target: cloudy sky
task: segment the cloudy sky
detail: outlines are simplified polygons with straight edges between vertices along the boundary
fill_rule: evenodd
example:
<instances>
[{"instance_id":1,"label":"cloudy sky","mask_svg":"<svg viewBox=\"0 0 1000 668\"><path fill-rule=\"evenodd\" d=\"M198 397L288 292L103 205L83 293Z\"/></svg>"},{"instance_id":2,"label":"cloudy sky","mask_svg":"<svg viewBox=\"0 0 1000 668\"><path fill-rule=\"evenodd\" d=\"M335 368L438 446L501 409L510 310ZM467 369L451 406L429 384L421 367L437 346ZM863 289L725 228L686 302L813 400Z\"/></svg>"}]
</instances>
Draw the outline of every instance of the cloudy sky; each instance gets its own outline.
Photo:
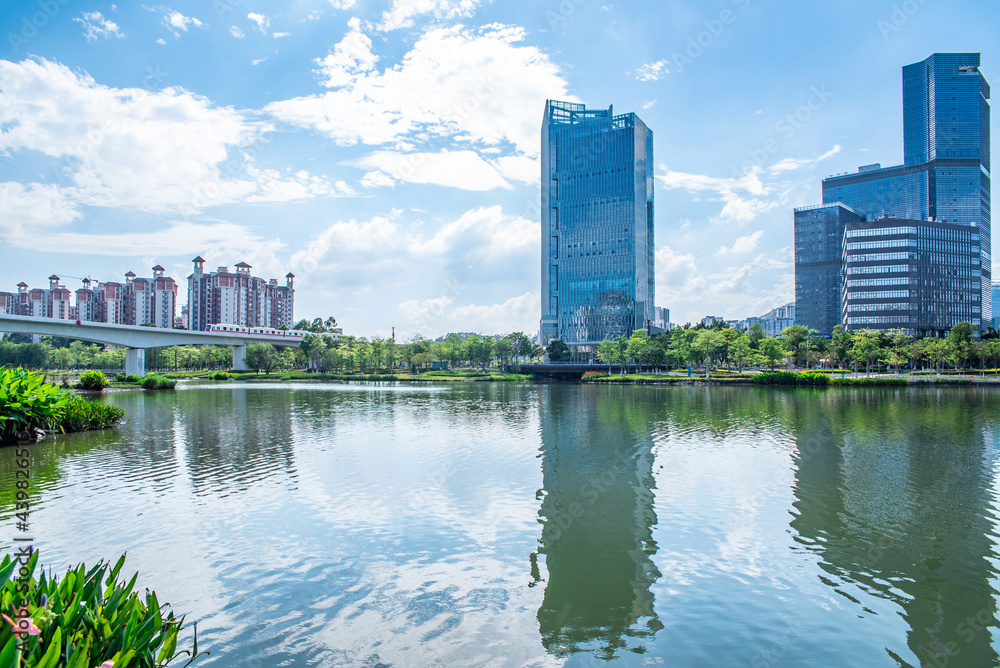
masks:
<instances>
[{"instance_id":1,"label":"cloudy sky","mask_svg":"<svg viewBox=\"0 0 1000 668\"><path fill-rule=\"evenodd\" d=\"M211 267L247 261L265 278L296 274L296 317L336 316L348 333L363 335L460 331L537 333L540 308L538 182L539 127L546 97L639 113L655 136L657 305L666 306L679 324L710 314L732 318L758 315L793 298L792 207L820 202L820 178L869 163L898 164L902 158L900 67L937 51L983 51L983 73L1000 85L1000 15L993 0L925 0L804 3L790 0L641 1L551 0L518 3L486 0L170 0L169 4L67 0L6 0L0 14L0 290L13 291L20 280L41 287L52 272L76 289L82 277L119 281L128 270L147 276L158 262L185 287L192 257L203 255Z\"/></svg>"}]
</instances>

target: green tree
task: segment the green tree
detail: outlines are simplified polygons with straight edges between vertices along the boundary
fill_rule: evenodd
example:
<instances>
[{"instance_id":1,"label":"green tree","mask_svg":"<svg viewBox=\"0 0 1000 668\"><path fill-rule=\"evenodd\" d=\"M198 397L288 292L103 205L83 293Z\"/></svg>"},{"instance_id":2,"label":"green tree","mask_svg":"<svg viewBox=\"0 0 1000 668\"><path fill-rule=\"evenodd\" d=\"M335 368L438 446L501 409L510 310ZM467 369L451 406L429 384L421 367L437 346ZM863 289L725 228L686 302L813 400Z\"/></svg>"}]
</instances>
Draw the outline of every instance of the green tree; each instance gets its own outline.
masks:
<instances>
[{"instance_id":1,"label":"green tree","mask_svg":"<svg viewBox=\"0 0 1000 668\"><path fill-rule=\"evenodd\" d=\"M612 366L617 356L617 346L614 341L608 339L600 341L595 353L598 359L603 362L608 364L608 374L612 374Z\"/></svg>"},{"instance_id":2,"label":"green tree","mask_svg":"<svg viewBox=\"0 0 1000 668\"><path fill-rule=\"evenodd\" d=\"M632 334L628 341L628 357L633 363L646 361L647 352L650 347L650 339L647 335L645 330L635 330Z\"/></svg>"},{"instance_id":3,"label":"green tree","mask_svg":"<svg viewBox=\"0 0 1000 668\"><path fill-rule=\"evenodd\" d=\"M742 373L746 362L751 359L753 351L751 344L751 339L745 334L740 334L732 343L729 347L730 356L738 365L739 373Z\"/></svg>"},{"instance_id":4,"label":"green tree","mask_svg":"<svg viewBox=\"0 0 1000 668\"><path fill-rule=\"evenodd\" d=\"M316 368L326 355L328 347L323 337L318 334L310 332L304 335L300 343L300 348L305 356L307 363L310 368Z\"/></svg>"},{"instance_id":5,"label":"green tree","mask_svg":"<svg viewBox=\"0 0 1000 668\"><path fill-rule=\"evenodd\" d=\"M564 342L558 339L554 339L547 346L546 351L550 362L562 362L570 360L571 355L569 348Z\"/></svg>"},{"instance_id":6,"label":"green tree","mask_svg":"<svg viewBox=\"0 0 1000 668\"><path fill-rule=\"evenodd\" d=\"M968 322L959 322L953 326L947 338L948 344L951 349L952 357L957 366L964 366L971 354L971 344L974 332L974 328L972 324Z\"/></svg>"},{"instance_id":7,"label":"green tree","mask_svg":"<svg viewBox=\"0 0 1000 668\"><path fill-rule=\"evenodd\" d=\"M870 376L871 363L879 359L881 354L880 333L874 330L863 330L856 333L854 344L852 351L857 359L864 362L866 367L866 376Z\"/></svg>"},{"instance_id":8,"label":"green tree","mask_svg":"<svg viewBox=\"0 0 1000 668\"><path fill-rule=\"evenodd\" d=\"M760 323L756 323L750 327L748 331L748 336L751 343L751 347L755 350L761 350L761 343L767 337L763 327Z\"/></svg>"},{"instance_id":9,"label":"green tree","mask_svg":"<svg viewBox=\"0 0 1000 668\"><path fill-rule=\"evenodd\" d=\"M507 368L513 364L514 356L514 347L509 339L505 337L494 340L493 347L493 352L499 361L502 368Z\"/></svg>"},{"instance_id":10,"label":"green tree","mask_svg":"<svg viewBox=\"0 0 1000 668\"><path fill-rule=\"evenodd\" d=\"M278 353L273 345L266 343L257 343L247 345L246 354L247 367L270 374L279 364L280 358Z\"/></svg>"},{"instance_id":11,"label":"green tree","mask_svg":"<svg viewBox=\"0 0 1000 668\"><path fill-rule=\"evenodd\" d=\"M717 329L710 328L699 331L692 344L692 351L696 351L702 359L704 359L706 378L708 378L712 359L720 356L725 347L725 339L721 332Z\"/></svg>"},{"instance_id":12,"label":"green tree","mask_svg":"<svg viewBox=\"0 0 1000 668\"><path fill-rule=\"evenodd\" d=\"M777 363L784 359L785 353L785 346L776 338L764 338L760 344L760 352L763 360L768 367L773 371Z\"/></svg>"},{"instance_id":13,"label":"green tree","mask_svg":"<svg viewBox=\"0 0 1000 668\"><path fill-rule=\"evenodd\" d=\"M795 364L801 366L800 362L806 358L806 354L805 345L808 340L811 330L802 325L794 325L781 331L781 339L789 353L793 358Z\"/></svg>"},{"instance_id":14,"label":"green tree","mask_svg":"<svg viewBox=\"0 0 1000 668\"><path fill-rule=\"evenodd\" d=\"M468 358L473 364L478 366L485 372L489 367L493 359L494 345L491 339L477 335L473 335L466 339L465 344L466 354Z\"/></svg>"}]
</instances>

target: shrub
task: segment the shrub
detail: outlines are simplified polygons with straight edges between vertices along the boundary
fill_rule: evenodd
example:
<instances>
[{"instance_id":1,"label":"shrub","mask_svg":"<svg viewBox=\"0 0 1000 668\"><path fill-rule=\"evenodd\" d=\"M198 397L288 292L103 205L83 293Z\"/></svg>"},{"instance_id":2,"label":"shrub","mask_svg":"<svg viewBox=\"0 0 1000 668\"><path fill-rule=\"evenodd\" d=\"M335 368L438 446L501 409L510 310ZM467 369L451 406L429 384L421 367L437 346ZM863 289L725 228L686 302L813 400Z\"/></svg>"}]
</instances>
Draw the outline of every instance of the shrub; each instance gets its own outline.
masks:
<instances>
[{"instance_id":1,"label":"shrub","mask_svg":"<svg viewBox=\"0 0 1000 668\"><path fill-rule=\"evenodd\" d=\"M761 373L753 377L753 383L761 385L803 385L822 386L826 385L830 382L830 378L825 374L813 372L805 372L801 373L782 371L777 372Z\"/></svg>"},{"instance_id":2,"label":"shrub","mask_svg":"<svg viewBox=\"0 0 1000 668\"><path fill-rule=\"evenodd\" d=\"M125 377L125 381L131 383L139 383L142 379L136 374L130 374Z\"/></svg>"},{"instance_id":3,"label":"shrub","mask_svg":"<svg viewBox=\"0 0 1000 668\"><path fill-rule=\"evenodd\" d=\"M590 372L584 372L581 379L584 381L591 381L610 377L606 372L588 371Z\"/></svg>"},{"instance_id":4,"label":"shrub","mask_svg":"<svg viewBox=\"0 0 1000 668\"><path fill-rule=\"evenodd\" d=\"M122 383L127 381L127 376L123 373L119 372L114 374L113 378L114 382Z\"/></svg>"},{"instance_id":5,"label":"shrub","mask_svg":"<svg viewBox=\"0 0 1000 668\"><path fill-rule=\"evenodd\" d=\"M77 432L90 430L110 428L118 424L124 417L125 413L123 409L117 406L89 401L78 396L71 396L59 427L65 432Z\"/></svg>"},{"instance_id":6,"label":"shrub","mask_svg":"<svg viewBox=\"0 0 1000 668\"><path fill-rule=\"evenodd\" d=\"M174 389L177 381L154 374L150 374L142 379L141 385L144 389L153 390Z\"/></svg>"},{"instance_id":7,"label":"shrub","mask_svg":"<svg viewBox=\"0 0 1000 668\"><path fill-rule=\"evenodd\" d=\"M93 391L101 391L109 386L109 382L102 372L98 371L87 371L80 375L77 386L81 389Z\"/></svg>"},{"instance_id":8,"label":"shrub","mask_svg":"<svg viewBox=\"0 0 1000 668\"><path fill-rule=\"evenodd\" d=\"M212 379L217 380L229 380L232 378L231 374L224 372L216 372L212 377Z\"/></svg>"},{"instance_id":9,"label":"shrub","mask_svg":"<svg viewBox=\"0 0 1000 668\"><path fill-rule=\"evenodd\" d=\"M88 570L84 564L69 569L61 579L41 573L36 579L34 573L40 553L36 550L24 564L6 554L0 563L0 594L7 612L12 612L13 602L27 599L27 608L12 616L14 622L36 627L37 635L24 634L21 641L13 632L13 626L5 621L0 626L0 666L20 666L24 668L67 666L88 668L112 660L116 666L146 668L166 666L185 655L191 656L186 665L193 662L203 653L198 651L196 626L192 650L176 650L178 635L183 627L185 617L176 617L167 604L160 604L155 593L147 589L143 598L134 589L137 576L127 582L117 579L126 558L122 556L114 566L100 562Z\"/></svg>"}]
</instances>

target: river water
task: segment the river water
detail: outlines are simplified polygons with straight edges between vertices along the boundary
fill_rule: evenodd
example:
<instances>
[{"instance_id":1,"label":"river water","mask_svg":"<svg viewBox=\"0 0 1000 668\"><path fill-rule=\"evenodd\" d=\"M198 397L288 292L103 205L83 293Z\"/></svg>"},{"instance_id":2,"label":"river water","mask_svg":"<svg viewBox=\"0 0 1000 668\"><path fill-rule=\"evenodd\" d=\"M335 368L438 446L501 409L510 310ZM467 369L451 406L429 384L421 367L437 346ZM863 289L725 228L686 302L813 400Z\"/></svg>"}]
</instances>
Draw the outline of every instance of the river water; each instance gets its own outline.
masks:
<instances>
[{"instance_id":1,"label":"river water","mask_svg":"<svg viewBox=\"0 0 1000 668\"><path fill-rule=\"evenodd\" d=\"M744 387L658 387L465 383L461 384L181 384L176 392L111 394L104 399L124 408L131 422L116 430L60 437L32 446L32 531L44 563L56 573L79 561L114 560L127 550L126 571L198 625L200 645L212 652L195 666L646 666L997 666L999 393L989 390L952 388L779 390ZM8 481L13 481L14 448L1 449L0 549L10 551L15 530Z\"/></svg>"}]
</instances>

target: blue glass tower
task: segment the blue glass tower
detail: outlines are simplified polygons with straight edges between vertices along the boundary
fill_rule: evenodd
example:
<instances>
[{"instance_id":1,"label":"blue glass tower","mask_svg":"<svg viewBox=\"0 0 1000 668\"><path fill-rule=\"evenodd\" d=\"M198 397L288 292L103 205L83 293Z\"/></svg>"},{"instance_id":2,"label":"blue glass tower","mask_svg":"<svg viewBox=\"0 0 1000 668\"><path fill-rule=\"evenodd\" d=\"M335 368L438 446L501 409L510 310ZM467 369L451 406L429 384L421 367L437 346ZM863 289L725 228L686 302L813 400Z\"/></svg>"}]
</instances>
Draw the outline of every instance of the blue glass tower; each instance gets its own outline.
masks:
<instances>
[{"instance_id":1,"label":"blue glass tower","mask_svg":"<svg viewBox=\"0 0 1000 668\"><path fill-rule=\"evenodd\" d=\"M815 330L822 336L830 336L835 326L842 323L841 290L842 266L842 244L848 224L866 220L864 215L841 203L798 208L794 212L794 238L796 289L795 296L795 323Z\"/></svg>"},{"instance_id":2,"label":"blue glass tower","mask_svg":"<svg viewBox=\"0 0 1000 668\"><path fill-rule=\"evenodd\" d=\"M581 350L610 338L630 335L633 330L645 327L654 317L653 134L633 112L615 116L612 109L587 109L581 104L547 100L542 128L541 223L542 231L542 302L541 335L543 345L557 338Z\"/></svg>"},{"instance_id":3,"label":"blue glass tower","mask_svg":"<svg viewBox=\"0 0 1000 668\"><path fill-rule=\"evenodd\" d=\"M940 221L979 228L974 249L978 261L970 280L978 281L980 302L972 317L973 324L985 328L992 320L990 187L990 86L979 71L980 53L934 54L925 60L903 67L903 113L904 161L902 165L884 168L877 164L861 167L857 173L830 177L823 181L823 201L828 204L843 202L873 220L886 216L903 219Z\"/></svg>"}]
</instances>

